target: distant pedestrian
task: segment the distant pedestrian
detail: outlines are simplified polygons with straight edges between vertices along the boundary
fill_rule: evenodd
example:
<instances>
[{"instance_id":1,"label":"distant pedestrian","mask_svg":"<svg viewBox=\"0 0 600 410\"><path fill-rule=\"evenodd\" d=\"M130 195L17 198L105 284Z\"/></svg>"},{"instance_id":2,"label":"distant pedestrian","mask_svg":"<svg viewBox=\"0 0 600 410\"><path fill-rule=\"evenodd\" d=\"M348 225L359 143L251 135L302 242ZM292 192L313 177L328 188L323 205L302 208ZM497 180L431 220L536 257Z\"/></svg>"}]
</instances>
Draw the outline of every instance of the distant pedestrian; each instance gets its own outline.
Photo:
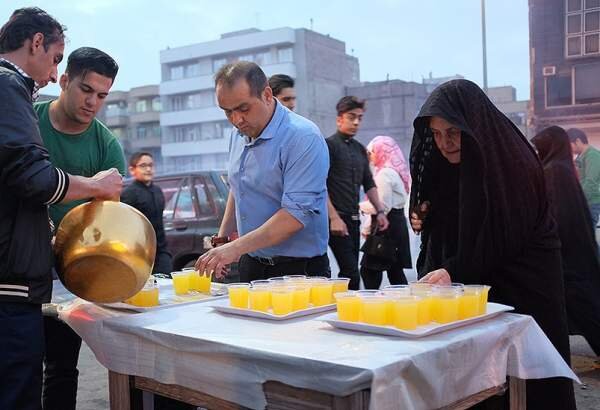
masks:
<instances>
[{"instance_id":1,"label":"distant pedestrian","mask_svg":"<svg viewBox=\"0 0 600 410\"><path fill-rule=\"evenodd\" d=\"M293 78L287 75L283 74L275 74L269 78L269 85L273 92L273 96L283 105L290 110L294 112L296 104L296 99L295 82Z\"/></svg>"},{"instance_id":2,"label":"distant pedestrian","mask_svg":"<svg viewBox=\"0 0 600 410\"><path fill-rule=\"evenodd\" d=\"M374 178L377 188L380 201L389 222L389 228L381 234L394 246L395 252L383 258L366 254L362 256L360 274L366 289L378 289L382 281L382 271L386 271L390 284L394 285L408 283L403 270L412 268L409 237L406 218L404 214L404 207L407 201L411 183L410 172L402 151L393 138L386 136L377 136L366 147L369 160L374 170ZM370 233L376 214L376 210L369 200L360 203L360 209L371 216L371 222L366 229Z\"/></svg>"},{"instance_id":3,"label":"distant pedestrian","mask_svg":"<svg viewBox=\"0 0 600 410\"><path fill-rule=\"evenodd\" d=\"M577 128L572 128L566 131L569 136L573 152L577 156L575 160L580 182L590 210L592 219L592 225L595 231L599 220L600 210L600 151L590 145L587 136L584 131Z\"/></svg>"}]
</instances>

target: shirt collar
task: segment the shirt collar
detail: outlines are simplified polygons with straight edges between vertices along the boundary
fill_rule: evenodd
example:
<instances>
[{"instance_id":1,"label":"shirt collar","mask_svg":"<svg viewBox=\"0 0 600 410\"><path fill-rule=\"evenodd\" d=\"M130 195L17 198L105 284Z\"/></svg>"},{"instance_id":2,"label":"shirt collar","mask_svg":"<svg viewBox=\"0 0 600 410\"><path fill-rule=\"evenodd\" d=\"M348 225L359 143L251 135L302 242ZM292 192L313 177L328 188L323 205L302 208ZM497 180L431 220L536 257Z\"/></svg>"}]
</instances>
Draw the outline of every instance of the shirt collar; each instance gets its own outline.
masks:
<instances>
[{"instance_id":1,"label":"shirt collar","mask_svg":"<svg viewBox=\"0 0 600 410\"><path fill-rule=\"evenodd\" d=\"M336 134L343 142L348 143L350 143L355 140L354 139L355 136L351 136L343 133L339 131L337 131Z\"/></svg>"},{"instance_id":2,"label":"shirt collar","mask_svg":"<svg viewBox=\"0 0 600 410\"><path fill-rule=\"evenodd\" d=\"M249 145L253 145L259 140L264 140L271 139L276 136L277 132L285 114L285 110L281 104L274 98L275 105L275 109L271 119L260 135L253 141L247 136L238 131L237 132L240 137L245 138Z\"/></svg>"},{"instance_id":3,"label":"shirt collar","mask_svg":"<svg viewBox=\"0 0 600 410\"><path fill-rule=\"evenodd\" d=\"M32 81L33 82L32 97L33 102L34 102L38 99L40 87L38 83L33 80L22 68L13 62L9 60L4 58L0 58L0 62L4 62L7 63L16 69L18 73L22 75L23 77Z\"/></svg>"}]
</instances>

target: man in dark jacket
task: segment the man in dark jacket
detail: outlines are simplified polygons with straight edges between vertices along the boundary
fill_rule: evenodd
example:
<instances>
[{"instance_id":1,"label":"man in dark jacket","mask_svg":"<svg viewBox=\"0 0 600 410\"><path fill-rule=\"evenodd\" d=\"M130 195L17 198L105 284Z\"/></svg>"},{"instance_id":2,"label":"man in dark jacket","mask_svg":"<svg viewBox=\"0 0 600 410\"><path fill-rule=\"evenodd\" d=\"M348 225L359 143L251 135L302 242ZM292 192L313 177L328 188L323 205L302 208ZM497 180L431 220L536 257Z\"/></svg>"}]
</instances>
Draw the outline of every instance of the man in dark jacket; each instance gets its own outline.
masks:
<instances>
[{"instance_id":1,"label":"man in dark jacket","mask_svg":"<svg viewBox=\"0 0 600 410\"><path fill-rule=\"evenodd\" d=\"M172 268L172 259L167 247L163 223L163 213L165 205L165 199L162 190L152 182L154 175L154 163L153 156L148 152L136 152L131 157L129 161L129 171L135 180L132 184L125 188L121 196L121 201L128 204L137 209L145 215L151 223L156 233L157 244L157 248L153 270L153 273L170 273Z\"/></svg>"},{"instance_id":2,"label":"man in dark jacket","mask_svg":"<svg viewBox=\"0 0 600 410\"><path fill-rule=\"evenodd\" d=\"M90 178L72 176L52 165L39 133L38 122L32 103L39 88L56 81L58 65L62 59L64 47L64 27L40 8L23 8L15 11L6 24L0 28L0 330L0 351L4 354L0 364L0 373L3 377L0 387L0 409L40 409L41 397L42 363L44 341L41 304L49 302L52 289L52 260L51 231L47 205L85 198L109 198L119 193L123 180L116 170L105 171Z\"/></svg>"}]
</instances>

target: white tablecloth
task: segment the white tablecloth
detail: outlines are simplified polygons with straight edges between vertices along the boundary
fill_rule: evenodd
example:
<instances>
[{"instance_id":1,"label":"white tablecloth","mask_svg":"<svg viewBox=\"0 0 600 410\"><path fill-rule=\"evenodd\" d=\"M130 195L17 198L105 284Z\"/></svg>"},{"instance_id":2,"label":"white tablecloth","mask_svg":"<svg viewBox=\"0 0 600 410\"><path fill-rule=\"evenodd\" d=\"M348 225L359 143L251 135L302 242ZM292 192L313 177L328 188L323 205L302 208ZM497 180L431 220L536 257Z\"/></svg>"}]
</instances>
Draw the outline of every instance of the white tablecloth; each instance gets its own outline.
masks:
<instances>
[{"instance_id":1,"label":"white tablecloth","mask_svg":"<svg viewBox=\"0 0 600 410\"><path fill-rule=\"evenodd\" d=\"M253 408L262 408L266 406L261 383L271 380L337 395L347 395L365 388L371 388L371 409L421 409L438 408L488 388L503 384L507 375L524 379L563 376L578 380L553 347L532 318L523 315L507 314L469 326L416 340L411 340L336 330L314 316L280 322L244 318L217 313L211 309L211 305L229 303L222 299L139 314L130 314L105 308L79 300L69 303L59 310L60 317L80 334L104 366L116 372L152 378L163 383L180 385Z\"/></svg>"}]
</instances>

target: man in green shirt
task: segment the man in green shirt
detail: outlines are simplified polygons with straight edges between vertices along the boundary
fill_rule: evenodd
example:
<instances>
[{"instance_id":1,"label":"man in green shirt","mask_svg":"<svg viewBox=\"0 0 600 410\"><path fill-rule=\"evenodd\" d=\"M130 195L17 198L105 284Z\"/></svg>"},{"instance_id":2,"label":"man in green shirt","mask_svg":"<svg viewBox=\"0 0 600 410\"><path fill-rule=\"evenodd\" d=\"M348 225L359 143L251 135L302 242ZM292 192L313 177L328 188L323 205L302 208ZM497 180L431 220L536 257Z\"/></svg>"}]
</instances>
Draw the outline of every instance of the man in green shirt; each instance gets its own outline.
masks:
<instances>
[{"instance_id":1,"label":"man in green shirt","mask_svg":"<svg viewBox=\"0 0 600 410\"><path fill-rule=\"evenodd\" d=\"M575 162L581 184L590 209L594 231L598 223L600 211L600 151L590 145L587 136L582 130L575 128L567 130L571 143L573 153L577 155Z\"/></svg>"},{"instance_id":2,"label":"man in green shirt","mask_svg":"<svg viewBox=\"0 0 600 410\"><path fill-rule=\"evenodd\" d=\"M102 106L108 94L118 70L118 65L109 55L95 48L83 47L72 52L68 59L66 71L61 77L59 83L62 91L57 100L34 104L38 116L41 135L54 166L59 167L68 173L90 177L101 171L115 168L125 176L126 166L123 151L116 137L95 116ZM44 324L46 352L44 362L43 410L75 410L78 374L77 365L82 339L66 324L53 317L44 316ZM51 205L49 210L52 221L57 227L68 211L86 201L79 200L66 203Z\"/></svg>"}]
</instances>

